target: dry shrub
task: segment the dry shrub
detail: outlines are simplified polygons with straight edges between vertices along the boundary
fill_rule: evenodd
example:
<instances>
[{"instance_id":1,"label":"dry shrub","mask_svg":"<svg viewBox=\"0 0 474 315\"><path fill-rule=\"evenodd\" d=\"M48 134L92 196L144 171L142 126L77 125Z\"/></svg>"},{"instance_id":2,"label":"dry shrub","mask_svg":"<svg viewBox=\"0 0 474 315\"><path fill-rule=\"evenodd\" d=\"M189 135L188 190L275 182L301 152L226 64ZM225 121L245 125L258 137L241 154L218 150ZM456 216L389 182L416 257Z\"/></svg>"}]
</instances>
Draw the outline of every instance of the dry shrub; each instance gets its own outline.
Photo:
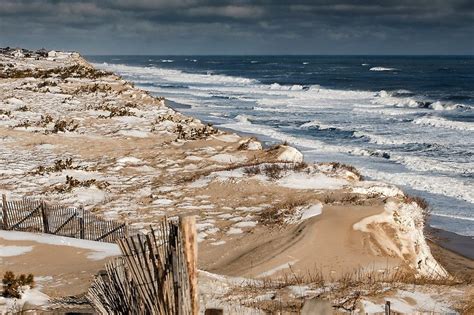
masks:
<instances>
[{"instance_id":1,"label":"dry shrub","mask_svg":"<svg viewBox=\"0 0 474 315\"><path fill-rule=\"evenodd\" d=\"M293 163L289 162L291 163L274 163L266 164L263 168L263 173L268 177L273 180L277 180L283 177L284 173L290 170L297 172L300 172L308 167L308 164L304 162Z\"/></svg>"},{"instance_id":2,"label":"dry shrub","mask_svg":"<svg viewBox=\"0 0 474 315\"><path fill-rule=\"evenodd\" d=\"M84 85L79 87L79 88L72 92L73 95L77 95L83 93L94 93L101 92L105 93L111 91L112 89L112 87L110 85L106 84L102 84L94 83L96 84L88 85Z\"/></svg>"},{"instance_id":3,"label":"dry shrub","mask_svg":"<svg viewBox=\"0 0 474 315\"><path fill-rule=\"evenodd\" d=\"M50 132L54 133L63 132L69 131L67 132L74 132L78 127L80 125L73 120L64 120L58 119L55 123L55 124L52 131Z\"/></svg>"},{"instance_id":4,"label":"dry shrub","mask_svg":"<svg viewBox=\"0 0 474 315\"><path fill-rule=\"evenodd\" d=\"M258 138L252 137L248 139L244 142L239 145L237 149L240 150L247 150L250 142L257 141L259 141L256 139Z\"/></svg>"},{"instance_id":5,"label":"dry shrub","mask_svg":"<svg viewBox=\"0 0 474 315\"><path fill-rule=\"evenodd\" d=\"M474 314L474 292L471 292L465 299L463 303L459 308L459 312L462 314L466 314L466 315L470 314Z\"/></svg>"},{"instance_id":6,"label":"dry shrub","mask_svg":"<svg viewBox=\"0 0 474 315\"><path fill-rule=\"evenodd\" d=\"M307 163L303 161L303 162L292 163L291 165L291 169L297 172L300 172L304 170L308 167L308 165Z\"/></svg>"},{"instance_id":7,"label":"dry shrub","mask_svg":"<svg viewBox=\"0 0 474 315\"><path fill-rule=\"evenodd\" d=\"M280 149L283 146L287 146L289 145L287 141L284 141L281 143L270 146L267 150L268 151L272 151Z\"/></svg>"},{"instance_id":8,"label":"dry shrub","mask_svg":"<svg viewBox=\"0 0 474 315\"><path fill-rule=\"evenodd\" d=\"M108 111L111 112L107 115L99 115L98 118L103 118L101 119L108 118L116 117L129 116L135 116L135 113L130 110L130 108L133 108L137 106L127 106L130 105L134 105L131 103L127 103L124 105L117 106L103 103L97 106L88 106L87 109L91 109Z\"/></svg>"},{"instance_id":9,"label":"dry shrub","mask_svg":"<svg viewBox=\"0 0 474 315\"><path fill-rule=\"evenodd\" d=\"M19 276L15 276L13 272L7 271L4 275L2 280L3 290L3 294L2 292L3 297L10 298L21 298L22 290L24 286L28 286L33 287L34 285L34 276L31 274L26 275L21 273Z\"/></svg>"},{"instance_id":10,"label":"dry shrub","mask_svg":"<svg viewBox=\"0 0 474 315\"><path fill-rule=\"evenodd\" d=\"M259 166L248 166L250 167L245 167L243 170L244 174L248 176L252 176L256 175L261 174L261 170Z\"/></svg>"},{"instance_id":11,"label":"dry shrub","mask_svg":"<svg viewBox=\"0 0 474 315\"><path fill-rule=\"evenodd\" d=\"M30 111L30 108L28 106L24 105L25 106L22 106L16 109L16 111L25 112Z\"/></svg>"},{"instance_id":12,"label":"dry shrub","mask_svg":"<svg viewBox=\"0 0 474 315\"><path fill-rule=\"evenodd\" d=\"M361 179L363 178L363 177L359 170L353 166L351 165L346 164L337 162L332 162L328 164L331 165L333 169L334 170L343 169L351 172Z\"/></svg>"},{"instance_id":13,"label":"dry shrub","mask_svg":"<svg viewBox=\"0 0 474 315\"><path fill-rule=\"evenodd\" d=\"M75 166L74 167L72 158L68 158L64 160L60 159L55 161L54 165L46 167L41 165L34 171L31 173L34 175L43 175L47 173L58 172L60 172L67 169L79 169L79 166Z\"/></svg>"},{"instance_id":14,"label":"dry shrub","mask_svg":"<svg viewBox=\"0 0 474 315\"><path fill-rule=\"evenodd\" d=\"M53 122L54 120L52 116L48 114L44 115L41 115L40 121L36 122L36 126L41 127L45 127L49 124Z\"/></svg>"},{"instance_id":15,"label":"dry shrub","mask_svg":"<svg viewBox=\"0 0 474 315\"><path fill-rule=\"evenodd\" d=\"M176 127L174 132L178 134L177 139L182 140L194 140L206 138L209 136L218 132L218 130L214 128L211 124L204 125L201 127L186 127L180 124L179 123Z\"/></svg>"},{"instance_id":16,"label":"dry shrub","mask_svg":"<svg viewBox=\"0 0 474 315\"><path fill-rule=\"evenodd\" d=\"M26 130L27 128L32 126L32 123L28 119L24 121L23 121L12 127L13 128L20 128L24 127Z\"/></svg>"},{"instance_id":17,"label":"dry shrub","mask_svg":"<svg viewBox=\"0 0 474 315\"><path fill-rule=\"evenodd\" d=\"M283 225L287 219L294 215L297 208L305 205L308 201L301 199L291 198L293 199L288 199L275 205L271 207L266 209L260 213L259 222L266 225Z\"/></svg>"},{"instance_id":18,"label":"dry shrub","mask_svg":"<svg viewBox=\"0 0 474 315\"><path fill-rule=\"evenodd\" d=\"M37 84L37 88L41 88L49 86L53 86L51 87L57 86L57 83L53 81L48 81L46 80Z\"/></svg>"},{"instance_id":19,"label":"dry shrub","mask_svg":"<svg viewBox=\"0 0 474 315\"><path fill-rule=\"evenodd\" d=\"M100 181L95 179L91 179L82 181L74 178L74 177L66 175L66 180L65 184L62 184L54 187L54 190L59 193L62 193L71 192L74 188L79 187L85 187L87 188L93 186L93 185L102 190L106 188L110 185L107 181Z\"/></svg>"},{"instance_id":20,"label":"dry shrub","mask_svg":"<svg viewBox=\"0 0 474 315\"><path fill-rule=\"evenodd\" d=\"M10 110L6 110L0 109L0 115L4 115L9 117L11 116L11 112Z\"/></svg>"},{"instance_id":21,"label":"dry shrub","mask_svg":"<svg viewBox=\"0 0 474 315\"><path fill-rule=\"evenodd\" d=\"M406 194L405 193L404 202L409 204L414 202L415 203L422 209L424 210L428 210L429 208L429 203L423 198L418 196L414 196Z\"/></svg>"},{"instance_id":22,"label":"dry shrub","mask_svg":"<svg viewBox=\"0 0 474 315\"><path fill-rule=\"evenodd\" d=\"M266 176L273 180L275 180L279 179L283 176L282 173L282 172L287 170L286 166L277 164L275 163L271 163L273 164L268 164L263 167L263 171Z\"/></svg>"}]
</instances>

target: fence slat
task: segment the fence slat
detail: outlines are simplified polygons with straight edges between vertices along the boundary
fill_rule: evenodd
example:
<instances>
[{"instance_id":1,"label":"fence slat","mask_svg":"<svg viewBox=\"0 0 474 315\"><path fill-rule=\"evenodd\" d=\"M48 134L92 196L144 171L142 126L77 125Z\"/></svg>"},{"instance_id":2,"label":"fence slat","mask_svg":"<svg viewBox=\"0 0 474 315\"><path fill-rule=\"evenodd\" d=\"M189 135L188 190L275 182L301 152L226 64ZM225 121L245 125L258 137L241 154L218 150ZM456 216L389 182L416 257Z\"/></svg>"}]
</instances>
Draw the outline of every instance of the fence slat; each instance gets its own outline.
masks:
<instances>
[{"instance_id":1,"label":"fence slat","mask_svg":"<svg viewBox=\"0 0 474 315\"><path fill-rule=\"evenodd\" d=\"M38 207L36 208L30 212L16 223L10 227L10 229L14 229L18 227L27 220L33 217L33 216L40 208Z\"/></svg>"},{"instance_id":2,"label":"fence slat","mask_svg":"<svg viewBox=\"0 0 474 315\"><path fill-rule=\"evenodd\" d=\"M151 227L151 232L146 235L137 235L118 240L118 243L123 255L107 263L105 274L96 276L86 297L100 314L131 314L196 315L199 311L197 295L197 271L195 265L197 261L195 219L191 218L175 222L165 218L156 230ZM195 288L196 292L192 292Z\"/></svg>"}]
</instances>

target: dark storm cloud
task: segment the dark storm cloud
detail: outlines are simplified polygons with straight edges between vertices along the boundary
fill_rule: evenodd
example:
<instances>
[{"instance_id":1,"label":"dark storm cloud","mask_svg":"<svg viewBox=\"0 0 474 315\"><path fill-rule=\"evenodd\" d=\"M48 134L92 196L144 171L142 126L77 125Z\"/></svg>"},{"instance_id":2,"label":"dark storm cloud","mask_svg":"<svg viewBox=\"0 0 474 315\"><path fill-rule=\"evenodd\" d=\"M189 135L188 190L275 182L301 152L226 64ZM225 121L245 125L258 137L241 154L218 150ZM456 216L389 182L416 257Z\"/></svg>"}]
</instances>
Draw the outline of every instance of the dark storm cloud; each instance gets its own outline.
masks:
<instances>
[{"instance_id":1,"label":"dark storm cloud","mask_svg":"<svg viewBox=\"0 0 474 315\"><path fill-rule=\"evenodd\" d=\"M474 54L474 42L471 37L474 32L474 0L433 0L363 1L351 0L277 1L174 0L0 0L0 45L37 47L41 46L78 50L88 53L143 53L182 54L205 53L209 54L230 53L331 53L346 54L369 53L421 53L426 54L449 53Z\"/></svg>"}]
</instances>

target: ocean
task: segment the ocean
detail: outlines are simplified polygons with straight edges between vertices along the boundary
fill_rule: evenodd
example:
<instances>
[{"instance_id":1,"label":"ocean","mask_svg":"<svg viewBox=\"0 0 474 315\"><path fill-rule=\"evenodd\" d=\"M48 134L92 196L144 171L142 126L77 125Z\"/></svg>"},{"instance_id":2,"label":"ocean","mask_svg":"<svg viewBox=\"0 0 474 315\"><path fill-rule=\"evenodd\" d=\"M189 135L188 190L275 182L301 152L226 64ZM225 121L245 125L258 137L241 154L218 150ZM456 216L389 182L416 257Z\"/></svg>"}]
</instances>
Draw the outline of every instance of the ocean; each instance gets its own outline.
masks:
<instances>
[{"instance_id":1,"label":"ocean","mask_svg":"<svg viewBox=\"0 0 474 315\"><path fill-rule=\"evenodd\" d=\"M302 151L307 161L338 161L356 166L366 178L393 183L409 193L424 197L431 205L430 225L466 236L474 236L474 56L87 56L88 60L98 67L115 72L142 88L171 101L170 105L180 111L221 128L254 135L268 145L286 141Z\"/></svg>"}]
</instances>

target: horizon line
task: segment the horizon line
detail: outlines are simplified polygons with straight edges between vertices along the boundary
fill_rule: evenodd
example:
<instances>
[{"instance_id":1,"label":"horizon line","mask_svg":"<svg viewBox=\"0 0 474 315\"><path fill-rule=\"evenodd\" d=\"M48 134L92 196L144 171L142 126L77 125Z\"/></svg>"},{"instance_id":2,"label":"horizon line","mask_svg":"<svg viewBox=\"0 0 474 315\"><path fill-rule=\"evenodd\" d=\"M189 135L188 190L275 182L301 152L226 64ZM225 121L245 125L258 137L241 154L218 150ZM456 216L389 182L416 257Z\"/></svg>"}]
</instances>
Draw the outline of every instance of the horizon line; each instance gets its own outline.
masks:
<instances>
[{"instance_id":1,"label":"horizon line","mask_svg":"<svg viewBox=\"0 0 474 315\"><path fill-rule=\"evenodd\" d=\"M82 55L87 56L173 56L177 57L186 56L196 56L211 57L220 56L237 56L239 57L244 56L255 57L264 56L268 57L293 56L306 56L310 57L317 56L324 56L322 57L331 56L339 56L343 57L352 56L356 57L358 56L362 57L367 56L381 56L394 57L399 56L422 57L426 57L449 56L470 57L474 57L474 53L472 54L90 54L77 52Z\"/></svg>"}]
</instances>

